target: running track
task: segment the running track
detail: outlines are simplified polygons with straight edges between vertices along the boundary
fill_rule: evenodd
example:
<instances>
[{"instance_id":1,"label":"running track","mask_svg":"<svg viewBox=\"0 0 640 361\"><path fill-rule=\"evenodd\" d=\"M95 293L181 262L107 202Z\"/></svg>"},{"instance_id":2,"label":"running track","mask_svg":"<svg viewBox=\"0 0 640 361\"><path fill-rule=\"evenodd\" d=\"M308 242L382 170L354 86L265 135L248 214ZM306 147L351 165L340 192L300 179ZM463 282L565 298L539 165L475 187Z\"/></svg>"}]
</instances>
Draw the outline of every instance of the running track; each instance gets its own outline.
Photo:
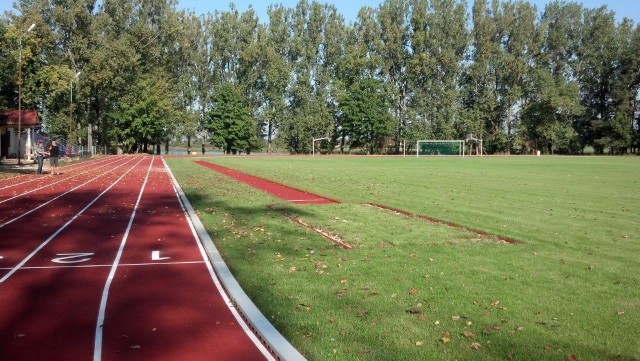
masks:
<instances>
[{"instance_id":1,"label":"running track","mask_svg":"<svg viewBox=\"0 0 640 361\"><path fill-rule=\"evenodd\" d=\"M235 309L221 286L193 223L185 212L164 162L160 157L142 156L124 156L103 158L62 168L63 175L53 176L26 175L0 181L0 360L268 360L274 358Z\"/></svg>"}]
</instances>

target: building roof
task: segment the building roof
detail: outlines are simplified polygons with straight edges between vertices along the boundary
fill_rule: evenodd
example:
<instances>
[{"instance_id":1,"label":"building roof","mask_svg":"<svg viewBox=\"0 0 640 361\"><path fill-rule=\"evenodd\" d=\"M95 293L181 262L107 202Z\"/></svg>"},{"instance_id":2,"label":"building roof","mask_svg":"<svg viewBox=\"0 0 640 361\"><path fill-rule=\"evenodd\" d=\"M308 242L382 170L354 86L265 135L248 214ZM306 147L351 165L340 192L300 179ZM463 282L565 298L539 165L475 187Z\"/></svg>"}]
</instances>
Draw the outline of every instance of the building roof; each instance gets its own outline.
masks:
<instances>
[{"instance_id":1,"label":"building roof","mask_svg":"<svg viewBox=\"0 0 640 361\"><path fill-rule=\"evenodd\" d=\"M0 126L18 126L18 110L0 110ZM21 119L21 127L30 127L39 126L40 124L38 117L38 112L34 110L22 110Z\"/></svg>"}]
</instances>

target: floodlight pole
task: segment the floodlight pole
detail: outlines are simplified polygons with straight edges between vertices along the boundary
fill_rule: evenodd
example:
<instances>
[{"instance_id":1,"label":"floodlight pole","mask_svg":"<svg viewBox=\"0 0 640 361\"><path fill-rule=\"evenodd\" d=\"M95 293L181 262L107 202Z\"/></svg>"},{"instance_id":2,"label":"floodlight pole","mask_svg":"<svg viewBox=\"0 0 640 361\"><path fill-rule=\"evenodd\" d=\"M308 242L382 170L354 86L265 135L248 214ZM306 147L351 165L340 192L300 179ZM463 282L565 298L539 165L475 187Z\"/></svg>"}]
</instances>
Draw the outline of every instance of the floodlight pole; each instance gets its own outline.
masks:
<instances>
[{"instance_id":1,"label":"floodlight pole","mask_svg":"<svg viewBox=\"0 0 640 361\"><path fill-rule=\"evenodd\" d=\"M312 157L315 157L315 142L317 141L326 140L330 139L327 137L324 137L320 138L314 138L312 142Z\"/></svg>"},{"instance_id":2,"label":"floodlight pole","mask_svg":"<svg viewBox=\"0 0 640 361\"><path fill-rule=\"evenodd\" d=\"M21 33L19 39L19 64L18 87L18 140L18 149L17 151L18 165L21 165L21 139L22 107L21 105L22 99L22 39L24 34L30 32L35 27L35 23L32 23L26 31L25 33Z\"/></svg>"}]
</instances>

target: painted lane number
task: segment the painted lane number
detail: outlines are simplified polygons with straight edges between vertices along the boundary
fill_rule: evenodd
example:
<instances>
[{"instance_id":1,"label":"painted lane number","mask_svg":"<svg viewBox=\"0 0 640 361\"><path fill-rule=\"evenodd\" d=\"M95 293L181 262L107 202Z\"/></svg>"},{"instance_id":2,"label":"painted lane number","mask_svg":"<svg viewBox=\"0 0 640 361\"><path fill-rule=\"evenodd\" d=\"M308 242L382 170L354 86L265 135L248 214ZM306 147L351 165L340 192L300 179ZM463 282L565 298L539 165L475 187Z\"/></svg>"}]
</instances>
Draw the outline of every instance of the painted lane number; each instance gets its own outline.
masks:
<instances>
[{"instance_id":1,"label":"painted lane number","mask_svg":"<svg viewBox=\"0 0 640 361\"><path fill-rule=\"evenodd\" d=\"M89 261L94 254L95 253L61 253L56 255L60 257L50 260L55 263L66 264L80 263Z\"/></svg>"},{"instance_id":2,"label":"painted lane number","mask_svg":"<svg viewBox=\"0 0 640 361\"><path fill-rule=\"evenodd\" d=\"M156 250L152 251L152 258L151 256L152 261L158 261L170 259L172 257L161 257L160 255L160 251Z\"/></svg>"}]
</instances>

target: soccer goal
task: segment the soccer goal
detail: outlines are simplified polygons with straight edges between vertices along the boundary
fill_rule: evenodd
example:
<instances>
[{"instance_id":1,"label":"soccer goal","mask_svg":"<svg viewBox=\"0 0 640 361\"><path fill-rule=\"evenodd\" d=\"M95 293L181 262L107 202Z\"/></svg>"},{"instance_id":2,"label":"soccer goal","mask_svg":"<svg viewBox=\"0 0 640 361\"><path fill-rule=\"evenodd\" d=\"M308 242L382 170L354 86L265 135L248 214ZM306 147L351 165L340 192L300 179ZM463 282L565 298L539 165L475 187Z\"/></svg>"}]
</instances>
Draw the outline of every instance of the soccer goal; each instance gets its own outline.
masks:
<instances>
[{"instance_id":1,"label":"soccer goal","mask_svg":"<svg viewBox=\"0 0 640 361\"><path fill-rule=\"evenodd\" d=\"M464 140L418 140L417 143L416 156L464 156L465 149L464 144Z\"/></svg>"}]
</instances>

